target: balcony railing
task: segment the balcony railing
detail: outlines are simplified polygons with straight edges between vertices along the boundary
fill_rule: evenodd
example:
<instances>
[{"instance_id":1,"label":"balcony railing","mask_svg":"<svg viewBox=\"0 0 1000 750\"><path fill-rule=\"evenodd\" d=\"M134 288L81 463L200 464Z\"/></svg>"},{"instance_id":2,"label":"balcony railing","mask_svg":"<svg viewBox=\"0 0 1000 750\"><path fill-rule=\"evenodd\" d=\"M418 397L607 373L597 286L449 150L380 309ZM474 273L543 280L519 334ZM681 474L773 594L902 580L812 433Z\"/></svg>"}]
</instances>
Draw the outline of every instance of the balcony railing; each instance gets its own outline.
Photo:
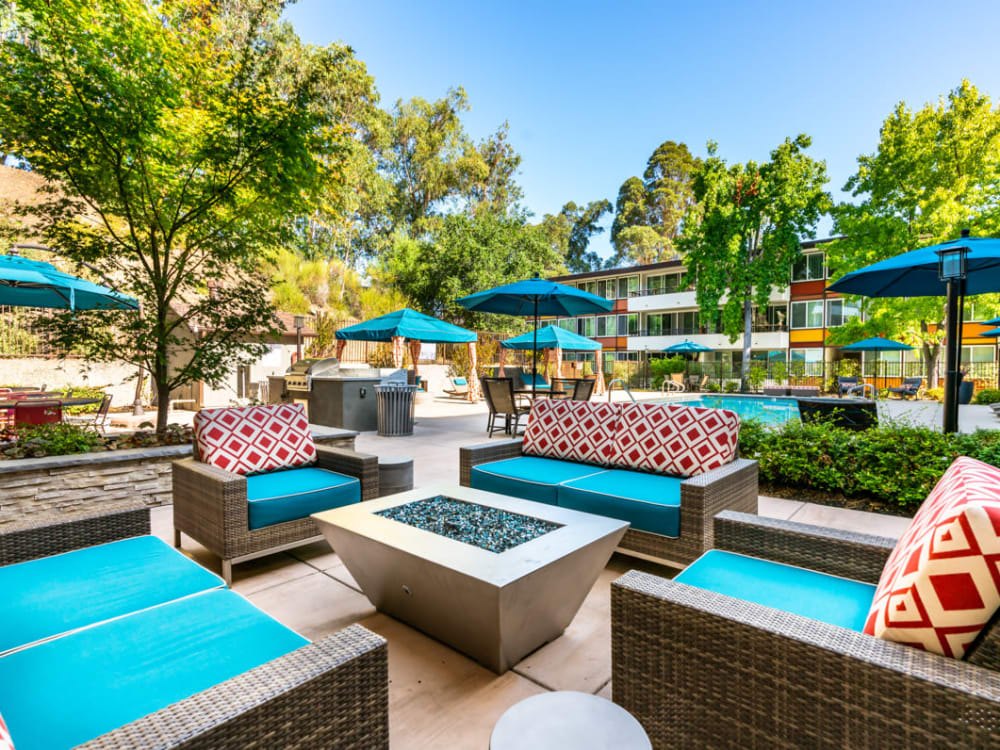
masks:
<instances>
[{"instance_id":1,"label":"balcony railing","mask_svg":"<svg viewBox=\"0 0 1000 750\"><path fill-rule=\"evenodd\" d=\"M721 324L714 327L705 326L674 328L652 328L642 329L630 335L635 336L685 336L715 334L720 334L724 332ZM782 332L789 330L787 324L753 324L751 333Z\"/></svg>"},{"instance_id":2,"label":"balcony railing","mask_svg":"<svg viewBox=\"0 0 1000 750\"><path fill-rule=\"evenodd\" d=\"M687 292L691 292L695 291L695 286L683 287L685 288L678 287L674 288L652 289L643 289L631 291L629 294L630 297L639 297Z\"/></svg>"}]
</instances>

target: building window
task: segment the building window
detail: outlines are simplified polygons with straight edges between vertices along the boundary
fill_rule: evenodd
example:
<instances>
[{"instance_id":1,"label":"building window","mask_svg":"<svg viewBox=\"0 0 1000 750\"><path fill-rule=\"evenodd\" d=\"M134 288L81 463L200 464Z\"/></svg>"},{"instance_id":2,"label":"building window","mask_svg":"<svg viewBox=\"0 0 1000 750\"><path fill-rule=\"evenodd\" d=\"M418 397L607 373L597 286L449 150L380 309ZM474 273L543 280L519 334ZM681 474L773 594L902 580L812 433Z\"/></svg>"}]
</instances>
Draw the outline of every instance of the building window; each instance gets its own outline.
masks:
<instances>
[{"instance_id":1,"label":"building window","mask_svg":"<svg viewBox=\"0 0 1000 750\"><path fill-rule=\"evenodd\" d=\"M587 337L593 337L595 334L595 316L577 318L577 334Z\"/></svg>"},{"instance_id":2,"label":"building window","mask_svg":"<svg viewBox=\"0 0 1000 750\"><path fill-rule=\"evenodd\" d=\"M638 323L639 317L637 313L631 313L633 314L617 315L617 332L618 336L638 335Z\"/></svg>"},{"instance_id":3,"label":"building window","mask_svg":"<svg viewBox=\"0 0 1000 750\"><path fill-rule=\"evenodd\" d=\"M790 363L793 374L810 375L816 375L821 374L823 367L823 348L806 348L790 349Z\"/></svg>"},{"instance_id":4,"label":"building window","mask_svg":"<svg viewBox=\"0 0 1000 750\"><path fill-rule=\"evenodd\" d=\"M639 276L629 276L629 277L618 278L618 298L627 298L631 296L639 290Z\"/></svg>"},{"instance_id":5,"label":"building window","mask_svg":"<svg viewBox=\"0 0 1000 750\"><path fill-rule=\"evenodd\" d=\"M596 336L601 337L614 337L616 334L616 316L598 316L597 321Z\"/></svg>"},{"instance_id":6,"label":"building window","mask_svg":"<svg viewBox=\"0 0 1000 750\"><path fill-rule=\"evenodd\" d=\"M662 314L648 314L646 317L646 334L650 336L655 336L662 335L663 331L663 321L666 315Z\"/></svg>"},{"instance_id":7,"label":"building window","mask_svg":"<svg viewBox=\"0 0 1000 750\"><path fill-rule=\"evenodd\" d=\"M861 313L859 303L838 299L827 301L827 327L835 327L843 325L850 319L860 317Z\"/></svg>"},{"instance_id":8,"label":"building window","mask_svg":"<svg viewBox=\"0 0 1000 750\"><path fill-rule=\"evenodd\" d=\"M808 300L810 301L791 302L791 328L795 329L808 328L823 328L824 305L823 300Z\"/></svg>"},{"instance_id":9,"label":"building window","mask_svg":"<svg viewBox=\"0 0 1000 750\"><path fill-rule=\"evenodd\" d=\"M963 364L970 363L977 363L994 362L995 347L991 345L983 346L972 345L970 346L963 346L961 355Z\"/></svg>"},{"instance_id":10,"label":"building window","mask_svg":"<svg viewBox=\"0 0 1000 750\"><path fill-rule=\"evenodd\" d=\"M793 264L792 273L792 281L803 281L820 280L825 279L824 256L822 252L804 254Z\"/></svg>"},{"instance_id":11,"label":"building window","mask_svg":"<svg viewBox=\"0 0 1000 750\"><path fill-rule=\"evenodd\" d=\"M759 308L755 308L753 317L752 326L752 331L781 331L786 330L787 309L785 305L772 305L765 308L762 312Z\"/></svg>"},{"instance_id":12,"label":"building window","mask_svg":"<svg viewBox=\"0 0 1000 750\"><path fill-rule=\"evenodd\" d=\"M574 318L564 318L557 320L556 325L561 328L568 331L572 332L576 332L577 328L576 319Z\"/></svg>"}]
</instances>

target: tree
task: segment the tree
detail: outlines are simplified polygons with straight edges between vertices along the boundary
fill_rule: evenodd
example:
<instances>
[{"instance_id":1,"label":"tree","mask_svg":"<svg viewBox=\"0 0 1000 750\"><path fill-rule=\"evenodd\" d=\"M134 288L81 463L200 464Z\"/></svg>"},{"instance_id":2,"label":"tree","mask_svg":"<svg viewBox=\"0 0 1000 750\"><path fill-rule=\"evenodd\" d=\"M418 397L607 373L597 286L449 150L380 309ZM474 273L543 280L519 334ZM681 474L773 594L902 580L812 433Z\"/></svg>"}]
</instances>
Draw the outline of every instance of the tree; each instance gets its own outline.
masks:
<instances>
[{"instance_id":1,"label":"tree","mask_svg":"<svg viewBox=\"0 0 1000 750\"><path fill-rule=\"evenodd\" d=\"M604 216L612 211L611 203L605 199L591 202L585 206L579 206L571 201L564 205L558 215L546 214L538 226L562 258L567 268L572 274L601 269L602 262L597 253L588 250L591 238L605 230L600 223Z\"/></svg>"},{"instance_id":2,"label":"tree","mask_svg":"<svg viewBox=\"0 0 1000 750\"><path fill-rule=\"evenodd\" d=\"M527 224L523 216L503 216L483 212L474 217L458 214L442 217L431 237L424 239L400 238L387 260L385 273L419 310L471 328L501 330L511 326L509 318L470 312L455 303L457 298L503 284L531 277L537 274L545 275L561 269L561 259L538 228Z\"/></svg>"},{"instance_id":3,"label":"tree","mask_svg":"<svg viewBox=\"0 0 1000 750\"><path fill-rule=\"evenodd\" d=\"M900 253L959 236L961 228L971 228L973 235L996 236L1000 228L1000 111L966 79L946 97L915 112L901 101L882 124L877 152L858 157L858 170L843 188L860 201L839 203L834 212L835 231L844 237L827 246L827 261L834 277ZM887 334L920 348L926 366L929 387L935 387L945 324L945 306L943 298L873 298L865 300L866 315L886 322Z\"/></svg>"},{"instance_id":4,"label":"tree","mask_svg":"<svg viewBox=\"0 0 1000 750\"><path fill-rule=\"evenodd\" d=\"M626 261L636 263L649 263L668 259L675 254L675 243L681 232L684 218L694 202L692 178L702 162L691 154L685 144L667 141L658 146L649 159L642 178L630 177L621 185L616 203L616 213L610 236L617 252L609 263L612 267Z\"/></svg>"},{"instance_id":5,"label":"tree","mask_svg":"<svg viewBox=\"0 0 1000 750\"><path fill-rule=\"evenodd\" d=\"M280 245L294 216L307 215L322 182L331 180L351 129L327 118L322 99L324 81L340 64L337 53L303 47L280 16L284 4L275 0L215 3L187 0L154 3L146 0L21 0L5 7L6 21L21 32L0 41L0 140L11 153L57 185L64 194L34 209L47 242L70 258L93 263L143 304L142 315L101 311L56 315L51 329L60 345L73 346L89 358L126 360L146 367L157 390L157 429L164 430L171 390L199 379L217 385L235 364L256 357L262 346L252 339L277 333L272 308L259 264L265 249Z\"/></svg>"},{"instance_id":6,"label":"tree","mask_svg":"<svg viewBox=\"0 0 1000 750\"><path fill-rule=\"evenodd\" d=\"M771 152L769 162L729 165L717 155L714 142L708 145L709 156L694 175L694 195L698 203L685 220L685 232L679 244L687 263L687 281L695 286L698 303L704 318L715 324L721 317L724 332L734 341L743 334L742 389L747 390L750 365L752 307L766 307L773 287L788 285L792 263L801 255L800 238L811 236L817 222L829 205L829 195L822 189L828 180L824 162L815 160L803 153L811 144L808 136L801 135L788 139Z\"/></svg>"}]
</instances>

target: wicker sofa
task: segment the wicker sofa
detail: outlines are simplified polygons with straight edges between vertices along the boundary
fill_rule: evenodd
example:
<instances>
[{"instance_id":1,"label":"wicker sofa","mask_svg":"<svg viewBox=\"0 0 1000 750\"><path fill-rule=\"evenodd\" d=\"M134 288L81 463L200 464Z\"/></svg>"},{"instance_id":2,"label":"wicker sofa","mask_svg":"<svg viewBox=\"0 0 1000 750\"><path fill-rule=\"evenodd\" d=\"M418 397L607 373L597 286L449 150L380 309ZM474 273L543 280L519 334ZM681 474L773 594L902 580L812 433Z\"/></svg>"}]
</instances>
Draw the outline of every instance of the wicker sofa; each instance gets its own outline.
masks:
<instances>
[{"instance_id":1,"label":"wicker sofa","mask_svg":"<svg viewBox=\"0 0 1000 750\"><path fill-rule=\"evenodd\" d=\"M388 680L386 640L356 625L311 644L223 586L221 580L149 534L149 509L123 506L95 515L58 513L4 526L0 533L0 575L6 594L0 617L5 624L0 651L0 711L17 749L79 746L93 750L145 748L269 748L273 747L388 748Z\"/></svg>"},{"instance_id":2,"label":"wicker sofa","mask_svg":"<svg viewBox=\"0 0 1000 750\"><path fill-rule=\"evenodd\" d=\"M540 463L535 477L497 476L503 463L526 456L522 439L489 442L460 448L460 481L462 485L559 505L629 521L631 526L620 543L622 551L671 565L685 566L713 546L712 517L726 509L757 513L757 467L756 461L736 458L717 468L686 478L660 475L644 471L608 470L608 466L547 458L526 457ZM526 433L529 439L537 436L549 410L600 409L601 404L581 402L574 403L545 401L535 405Z\"/></svg>"},{"instance_id":3,"label":"wicker sofa","mask_svg":"<svg viewBox=\"0 0 1000 750\"><path fill-rule=\"evenodd\" d=\"M996 747L1000 741L1000 632L996 617L964 660L957 660L756 603L633 570L612 584L612 623L613 699L640 720L656 748L693 747L871 748L888 747ZM895 544L895 540L725 511L714 520L716 549L875 584Z\"/></svg>"},{"instance_id":4,"label":"wicker sofa","mask_svg":"<svg viewBox=\"0 0 1000 750\"><path fill-rule=\"evenodd\" d=\"M204 447L199 449L196 438L194 457L176 462L172 466L174 545L180 548L182 532L200 543L221 559L222 576L228 586L232 581L232 565L324 539L309 514L351 502L364 501L378 497L378 456L314 444L315 460L308 467L260 473L250 477L201 460ZM198 416L210 412L290 409L287 405L225 410L203 410ZM295 486L301 476L308 484Z\"/></svg>"}]
</instances>

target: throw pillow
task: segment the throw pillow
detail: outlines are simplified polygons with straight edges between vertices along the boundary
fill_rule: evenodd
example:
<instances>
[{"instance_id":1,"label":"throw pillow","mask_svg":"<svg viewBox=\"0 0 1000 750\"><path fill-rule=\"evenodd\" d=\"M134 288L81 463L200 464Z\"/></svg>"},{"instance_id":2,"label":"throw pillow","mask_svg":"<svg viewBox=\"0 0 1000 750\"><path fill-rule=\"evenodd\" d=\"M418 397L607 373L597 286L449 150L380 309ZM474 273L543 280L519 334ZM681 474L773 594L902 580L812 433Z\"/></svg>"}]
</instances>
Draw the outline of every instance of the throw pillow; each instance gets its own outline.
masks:
<instances>
[{"instance_id":1,"label":"throw pillow","mask_svg":"<svg viewBox=\"0 0 1000 750\"><path fill-rule=\"evenodd\" d=\"M2 715L0 715L0 750L14 750L13 742L10 734L3 720Z\"/></svg>"},{"instance_id":2,"label":"throw pillow","mask_svg":"<svg viewBox=\"0 0 1000 750\"><path fill-rule=\"evenodd\" d=\"M684 477L691 477L720 467L732 461L736 455L740 423L740 417L731 410L686 406L679 404L658 404L634 403L624 405L614 443L610 464L616 467Z\"/></svg>"},{"instance_id":3,"label":"throw pillow","mask_svg":"<svg viewBox=\"0 0 1000 750\"><path fill-rule=\"evenodd\" d=\"M194 432L198 452L202 461L234 473L243 475L297 467L313 463L316 458L316 450L304 408L296 403L245 407L206 409L197 412L194 418Z\"/></svg>"},{"instance_id":4,"label":"throw pillow","mask_svg":"<svg viewBox=\"0 0 1000 750\"><path fill-rule=\"evenodd\" d=\"M540 456L600 465L608 465L613 448L616 431L622 407L618 404L550 399L540 399L533 406L523 441L522 452L526 455Z\"/></svg>"},{"instance_id":5,"label":"throw pillow","mask_svg":"<svg viewBox=\"0 0 1000 750\"><path fill-rule=\"evenodd\" d=\"M928 496L899 540L882 572L864 630L868 634L903 643L947 656L961 658L1000 605L1000 469L967 457L959 457L951 465Z\"/></svg>"}]
</instances>

